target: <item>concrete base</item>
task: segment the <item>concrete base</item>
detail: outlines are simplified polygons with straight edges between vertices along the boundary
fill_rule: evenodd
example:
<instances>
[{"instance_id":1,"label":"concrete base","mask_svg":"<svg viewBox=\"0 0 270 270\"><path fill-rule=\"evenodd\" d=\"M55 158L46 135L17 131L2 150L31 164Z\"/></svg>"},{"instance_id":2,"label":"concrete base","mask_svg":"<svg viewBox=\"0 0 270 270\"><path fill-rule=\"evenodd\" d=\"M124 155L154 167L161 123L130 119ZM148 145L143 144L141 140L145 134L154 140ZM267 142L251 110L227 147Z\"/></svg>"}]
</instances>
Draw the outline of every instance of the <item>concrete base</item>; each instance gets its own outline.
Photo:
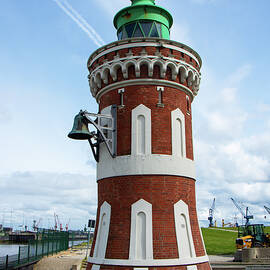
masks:
<instances>
[{"instance_id":1,"label":"concrete base","mask_svg":"<svg viewBox=\"0 0 270 270\"><path fill-rule=\"evenodd\" d=\"M265 263L269 264L270 262L270 248L247 248L249 249L237 250L236 252L234 261L237 262L243 262L247 263L252 262L250 263L267 264Z\"/></svg>"}]
</instances>

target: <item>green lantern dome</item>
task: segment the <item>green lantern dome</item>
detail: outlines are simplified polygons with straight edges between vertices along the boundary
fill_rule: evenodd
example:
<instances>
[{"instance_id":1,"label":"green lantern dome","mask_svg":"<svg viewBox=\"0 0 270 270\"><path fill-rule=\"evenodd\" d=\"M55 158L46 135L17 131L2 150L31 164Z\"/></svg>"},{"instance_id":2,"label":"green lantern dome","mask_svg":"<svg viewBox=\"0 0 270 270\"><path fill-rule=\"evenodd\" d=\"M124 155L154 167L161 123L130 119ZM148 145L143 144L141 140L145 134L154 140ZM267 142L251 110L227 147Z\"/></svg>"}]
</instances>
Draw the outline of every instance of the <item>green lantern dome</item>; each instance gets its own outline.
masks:
<instances>
[{"instance_id":1,"label":"green lantern dome","mask_svg":"<svg viewBox=\"0 0 270 270\"><path fill-rule=\"evenodd\" d=\"M156 5L154 0L131 0L132 5L121 10L115 15L114 20L114 25L117 30L118 40L129 38L144 37L157 37L166 39L170 39L170 29L173 23L173 19L170 13L165 9Z\"/></svg>"}]
</instances>

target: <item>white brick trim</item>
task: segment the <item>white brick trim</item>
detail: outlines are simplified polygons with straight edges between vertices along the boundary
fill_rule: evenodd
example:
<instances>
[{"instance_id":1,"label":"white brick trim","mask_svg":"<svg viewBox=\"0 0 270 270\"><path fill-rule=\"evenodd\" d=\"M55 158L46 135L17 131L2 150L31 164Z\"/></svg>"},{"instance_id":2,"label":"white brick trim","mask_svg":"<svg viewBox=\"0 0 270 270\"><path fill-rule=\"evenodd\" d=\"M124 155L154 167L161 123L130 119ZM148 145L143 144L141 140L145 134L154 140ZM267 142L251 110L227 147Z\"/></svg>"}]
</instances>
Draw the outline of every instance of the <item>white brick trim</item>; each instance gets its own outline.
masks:
<instances>
[{"instance_id":1,"label":"white brick trim","mask_svg":"<svg viewBox=\"0 0 270 270\"><path fill-rule=\"evenodd\" d=\"M132 110L132 121L131 142L131 155L147 155L151 154L151 147L152 149L151 142L151 110L142 104L141 104ZM143 117L145 122L140 124L144 126L139 127L139 121L140 121L139 117ZM139 149L143 149L142 151Z\"/></svg>"},{"instance_id":2,"label":"white brick trim","mask_svg":"<svg viewBox=\"0 0 270 270\"><path fill-rule=\"evenodd\" d=\"M105 201L100 208L99 222L95 247L93 256L97 258L101 259L105 258L106 251L108 238L110 224L111 210L111 206Z\"/></svg>"},{"instance_id":3,"label":"white brick trim","mask_svg":"<svg viewBox=\"0 0 270 270\"><path fill-rule=\"evenodd\" d=\"M175 227L176 233L179 258L195 258L196 256L191 229L189 214L188 206L184 201L180 200L174 206Z\"/></svg>"},{"instance_id":4,"label":"white brick trim","mask_svg":"<svg viewBox=\"0 0 270 270\"><path fill-rule=\"evenodd\" d=\"M140 200L133 204L132 203L131 210L131 225L130 240L129 259L132 260L138 259L136 250L137 246L135 246L139 243L137 243L139 235L137 235L138 231L138 214L142 213L144 214L146 218L144 226L145 226L145 247L142 247L146 250L142 251L145 253L145 259L153 259L153 242L152 221L152 205L146 201L142 199L140 199Z\"/></svg>"},{"instance_id":5,"label":"white brick trim","mask_svg":"<svg viewBox=\"0 0 270 270\"><path fill-rule=\"evenodd\" d=\"M97 180L109 177L121 176L134 175L155 175L164 175L181 176L196 179L195 167L195 163L193 160L185 158L169 155L151 154L153 155L139 155L133 156L129 155L123 156L118 156L114 158L111 157L104 144L100 144L100 159L97 165Z\"/></svg>"},{"instance_id":6,"label":"white brick trim","mask_svg":"<svg viewBox=\"0 0 270 270\"><path fill-rule=\"evenodd\" d=\"M145 260L132 260L110 259L101 259L92 257L88 257L88 262L91 263L101 265L110 265L138 267L159 267L164 266L162 267L169 266L190 266L198 264L210 262L208 256L202 256L200 257L191 258L173 259L167 259Z\"/></svg>"},{"instance_id":7,"label":"white brick trim","mask_svg":"<svg viewBox=\"0 0 270 270\"><path fill-rule=\"evenodd\" d=\"M172 137L172 155L184 158L186 158L186 144L185 121L185 117L181 110L178 107L177 109L171 112L171 123L172 131L171 129ZM179 129L178 124L179 126L178 120L181 124L181 129ZM178 134L180 130L181 134Z\"/></svg>"}]
</instances>

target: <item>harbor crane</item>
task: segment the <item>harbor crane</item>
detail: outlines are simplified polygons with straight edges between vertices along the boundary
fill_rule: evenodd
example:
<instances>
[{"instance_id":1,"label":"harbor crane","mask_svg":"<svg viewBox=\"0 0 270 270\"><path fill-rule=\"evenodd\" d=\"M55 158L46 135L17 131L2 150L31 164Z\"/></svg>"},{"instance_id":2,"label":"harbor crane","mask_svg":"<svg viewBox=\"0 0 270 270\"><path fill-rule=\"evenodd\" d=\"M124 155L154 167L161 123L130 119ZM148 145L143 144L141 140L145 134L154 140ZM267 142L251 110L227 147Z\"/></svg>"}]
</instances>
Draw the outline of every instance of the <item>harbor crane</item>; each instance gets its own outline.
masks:
<instances>
[{"instance_id":1,"label":"harbor crane","mask_svg":"<svg viewBox=\"0 0 270 270\"><path fill-rule=\"evenodd\" d=\"M57 231L58 223L58 216L55 212L54 214L54 222L55 220L54 230Z\"/></svg>"},{"instance_id":2,"label":"harbor crane","mask_svg":"<svg viewBox=\"0 0 270 270\"><path fill-rule=\"evenodd\" d=\"M68 231L69 225L71 219L69 218L68 222L67 222L65 227L66 231Z\"/></svg>"},{"instance_id":3,"label":"harbor crane","mask_svg":"<svg viewBox=\"0 0 270 270\"><path fill-rule=\"evenodd\" d=\"M214 215L215 207L215 199L214 197L213 202L211 208L209 210L209 218L208 216L209 223L209 227L214 227L213 219Z\"/></svg>"},{"instance_id":4,"label":"harbor crane","mask_svg":"<svg viewBox=\"0 0 270 270\"><path fill-rule=\"evenodd\" d=\"M249 220L254 218L252 214L251 216L249 213L249 211L248 207L246 207L245 212L243 210L233 198L231 198L232 201L238 210L239 210L243 217L246 221L245 226L250 225Z\"/></svg>"},{"instance_id":5,"label":"harbor crane","mask_svg":"<svg viewBox=\"0 0 270 270\"><path fill-rule=\"evenodd\" d=\"M38 222L35 220L33 220L33 229L34 231L38 231L40 223L41 223L42 219L41 217Z\"/></svg>"},{"instance_id":6,"label":"harbor crane","mask_svg":"<svg viewBox=\"0 0 270 270\"><path fill-rule=\"evenodd\" d=\"M269 215L270 213L270 208L266 206L264 206L264 207L268 213Z\"/></svg>"}]
</instances>

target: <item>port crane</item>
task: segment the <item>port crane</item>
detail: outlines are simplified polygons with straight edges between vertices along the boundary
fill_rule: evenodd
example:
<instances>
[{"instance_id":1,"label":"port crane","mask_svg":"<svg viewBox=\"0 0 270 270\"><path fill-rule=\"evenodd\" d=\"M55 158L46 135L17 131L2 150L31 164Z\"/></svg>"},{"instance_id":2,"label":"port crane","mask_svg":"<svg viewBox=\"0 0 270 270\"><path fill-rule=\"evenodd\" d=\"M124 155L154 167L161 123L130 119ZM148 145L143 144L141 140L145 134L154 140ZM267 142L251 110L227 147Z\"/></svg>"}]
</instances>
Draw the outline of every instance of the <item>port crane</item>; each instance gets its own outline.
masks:
<instances>
[{"instance_id":1,"label":"port crane","mask_svg":"<svg viewBox=\"0 0 270 270\"><path fill-rule=\"evenodd\" d=\"M253 215L251 215L250 216L248 207L246 207L245 212L243 210L233 198L231 198L232 201L236 207L242 215L243 217L246 221L245 226L250 225L249 220L254 218Z\"/></svg>"},{"instance_id":2,"label":"port crane","mask_svg":"<svg viewBox=\"0 0 270 270\"><path fill-rule=\"evenodd\" d=\"M42 219L41 217L37 223L37 220L33 220L33 229L34 231L38 231L39 226L42 220Z\"/></svg>"},{"instance_id":3,"label":"port crane","mask_svg":"<svg viewBox=\"0 0 270 270\"><path fill-rule=\"evenodd\" d=\"M214 218L215 204L215 199L214 197L213 202L211 208L209 210L209 218L208 216L209 223L209 227L214 227L213 218Z\"/></svg>"},{"instance_id":4,"label":"port crane","mask_svg":"<svg viewBox=\"0 0 270 270\"><path fill-rule=\"evenodd\" d=\"M69 217L69 219L65 227L66 231L68 231L69 225L71 219Z\"/></svg>"},{"instance_id":5,"label":"port crane","mask_svg":"<svg viewBox=\"0 0 270 270\"><path fill-rule=\"evenodd\" d=\"M57 231L58 225L59 221L58 223L58 216L55 212L54 214L54 222L55 220L54 230Z\"/></svg>"},{"instance_id":6,"label":"port crane","mask_svg":"<svg viewBox=\"0 0 270 270\"><path fill-rule=\"evenodd\" d=\"M263 207L266 209L266 210L269 215L270 213L270 208L266 206Z\"/></svg>"}]
</instances>

